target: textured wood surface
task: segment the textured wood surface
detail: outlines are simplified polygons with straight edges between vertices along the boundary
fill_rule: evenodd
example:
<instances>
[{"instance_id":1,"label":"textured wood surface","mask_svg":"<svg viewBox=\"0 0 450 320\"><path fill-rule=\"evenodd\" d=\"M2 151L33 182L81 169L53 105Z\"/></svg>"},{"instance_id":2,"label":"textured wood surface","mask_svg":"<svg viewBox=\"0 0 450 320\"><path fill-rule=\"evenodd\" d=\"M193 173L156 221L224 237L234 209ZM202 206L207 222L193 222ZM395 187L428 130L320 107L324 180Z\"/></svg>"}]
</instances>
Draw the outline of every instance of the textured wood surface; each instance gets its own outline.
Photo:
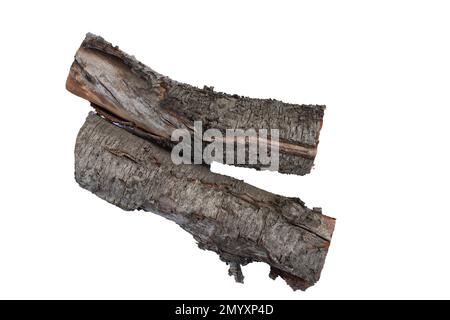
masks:
<instances>
[{"instance_id":1,"label":"textured wood surface","mask_svg":"<svg viewBox=\"0 0 450 320\"><path fill-rule=\"evenodd\" d=\"M281 276L294 289L305 289L312 285L319 279L326 257L335 224L335 220L322 214L319 209L309 210L300 199L288 198L267 192L232 178L210 172L207 167L199 165L174 165L170 158L170 153L155 144L130 133L110 123L94 113L90 113L77 138L75 153L75 177L80 186L92 192L101 198L125 210L142 210L154 212L175 222L194 237L200 248L214 251L230 266L229 273L239 282L244 281L240 266L255 261L260 261L269 264L271 268L270 277Z\"/></svg>"},{"instance_id":2,"label":"textured wood surface","mask_svg":"<svg viewBox=\"0 0 450 320\"><path fill-rule=\"evenodd\" d=\"M266 138L267 145L276 144L280 148L279 172L303 175L309 173L313 165L317 150L325 107L318 105L304 105L290 104L271 99L256 99L216 92L207 87L201 89L172 80L156 72L107 42L103 38L88 34L77 52L67 80L66 86L69 91L90 101L98 110L127 125L128 129L143 132L154 141L167 148L173 147L170 137L173 129L184 128L193 132L193 121L203 121L204 129L215 128L223 132L227 129L279 129L279 143ZM252 164L247 163L246 166L262 169L261 164Z\"/></svg>"}]
</instances>

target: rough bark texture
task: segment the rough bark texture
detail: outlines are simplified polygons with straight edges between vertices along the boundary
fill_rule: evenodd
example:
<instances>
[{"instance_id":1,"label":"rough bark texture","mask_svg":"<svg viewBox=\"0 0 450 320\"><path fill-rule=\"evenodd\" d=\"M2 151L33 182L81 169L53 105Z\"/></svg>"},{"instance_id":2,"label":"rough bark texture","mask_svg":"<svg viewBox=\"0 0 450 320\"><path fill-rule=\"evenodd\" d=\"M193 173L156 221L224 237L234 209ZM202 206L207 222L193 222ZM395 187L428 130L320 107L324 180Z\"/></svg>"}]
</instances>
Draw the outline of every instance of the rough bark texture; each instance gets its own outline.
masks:
<instances>
[{"instance_id":1,"label":"rough bark texture","mask_svg":"<svg viewBox=\"0 0 450 320\"><path fill-rule=\"evenodd\" d=\"M294 198L287 198L264 191L233 178L210 172L207 167L196 165L173 165L169 152L152 143L116 126L91 112L77 137L75 152L75 177L80 186L92 192L101 198L125 210L142 210L154 212L175 222L195 238L200 248L214 251L230 266L229 273L239 282L243 281L241 266L254 261L265 262L271 266L270 277L282 276L292 288L303 290L312 285L319 279L333 232L335 220L322 214L320 209L308 209L301 200Z\"/></svg>"},{"instance_id":2,"label":"rough bark texture","mask_svg":"<svg viewBox=\"0 0 450 320\"><path fill-rule=\"evenodd\" d=\"M255 99L216 92L208 87L201 89L174 81L152 70L98 36L88 34L77 52L67 80L66 86L69 91L90 101L98 111L115 118L117 122L122 122L129 130L143 132L154 141L169 149L173 144L170 139L173 129L184 128L193 132L193 121L202 121L204 129L215 128L223 132L227 129L279 129L280 141L276 143L269 138L264 142L278 144L280 152L279 172L303 175L310 172L316 155L325 107L318 105L303 105L289 104L271 99ZM260 164L245 164L258 169L265 167Z\"/></svg>"}]
</instances>

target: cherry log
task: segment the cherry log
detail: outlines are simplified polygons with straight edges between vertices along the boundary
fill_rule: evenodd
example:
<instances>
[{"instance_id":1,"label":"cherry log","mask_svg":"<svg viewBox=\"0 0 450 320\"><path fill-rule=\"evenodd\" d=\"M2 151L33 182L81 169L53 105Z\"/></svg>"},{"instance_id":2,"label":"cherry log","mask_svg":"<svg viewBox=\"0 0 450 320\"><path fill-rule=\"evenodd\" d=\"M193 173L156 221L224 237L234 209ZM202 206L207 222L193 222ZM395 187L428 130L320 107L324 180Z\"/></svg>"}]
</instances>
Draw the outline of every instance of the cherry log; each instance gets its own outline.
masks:
<instances>
[{"instance_id":1,"label":"cherry log","mask_svg":"<svg viewBox=\"0 0 450 320\"><path fill-rule=\"evenodd\" d=\"M325 261L335 224L335 220L322 214L320 208L308 209L300 199L283 197L262 190L236 179L211 172L205 165L176 165L171 161L170 152L147 140L134 135L91 112L80 130L77 138L75 150L75 177L80 186L92 192L101 198L127 211L138 210L151 211L175 222L194 237L200 248L216 252L225 263L229 264L229 274L234 276L236 281L243 282L241 266L255 261L269 263L271 270L269 275L273 278L280 276L294 289L304 290L318 281Z\"/></svg>"},{"instance_id":2,"label":"cherry log","mask_svg":"<svg viewBox=\"0 0 450 320\"><path fill-rule=\"evenodd\" d=\"M284 173L304 175L311 171L317 151L325 107L321 105L306 105L290 104L271 99L257 99L216 92L210 87L200 88L175 81L156 72L98 36L88 34L76 54L67 79L66 88L71 92L91 102L98 112L118 123L122 123L128 130L136 132L169 149L174 146L171 136L174 129L185 129L194 134L194 121L201 121L205 129L217 129L222 132L231 129L279 130L279 140L270 137L261 138L267 146L276 146L279 151L279 167L274 169ZM264 164L247 161L241 165L258 169L268 168Z\"/></svg>"}]
</instances>

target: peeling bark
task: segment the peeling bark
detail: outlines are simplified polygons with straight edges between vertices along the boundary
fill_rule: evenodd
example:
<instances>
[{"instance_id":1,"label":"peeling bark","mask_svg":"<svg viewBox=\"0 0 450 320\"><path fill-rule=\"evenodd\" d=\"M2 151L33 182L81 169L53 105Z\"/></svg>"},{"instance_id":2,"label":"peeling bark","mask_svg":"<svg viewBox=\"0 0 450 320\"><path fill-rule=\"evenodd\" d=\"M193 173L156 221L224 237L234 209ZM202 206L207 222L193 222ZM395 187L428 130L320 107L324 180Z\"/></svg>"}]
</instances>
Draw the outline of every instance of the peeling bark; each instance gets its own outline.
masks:
<instances>
[{"instance_id":1,"label":"peeling bark","mask_svg":"<svg viewBox=\"0 0 450 320\"><path fill-rule=\"evenodd\" d=\"M216 252L230 267L229 272L239 282L244 281L241 266L256 261L268 263L271 268L270 277L280 276L294 289L304 290L318 281L325 261L335 224L335 220L322 214L320 210L307 208L300 199L284 197L267 192L232 178L210 172L207 167L195 165L174 165L170 158L170 153L155 144L130 133L92 113L91 112L78 135L75 150L75 177L80 186L92 192L101 198L125 210L140 210L151 211L175 222L194 237L200 248Z\"/></svg>"},{"instance_id":2,"label":"peeling bark","mask_svg":"<svg viewBox=\"0 0 450 320\"><path fill-rule=\"evenodd\" d=\"M175 144L171 140L171 134L174 129L186 129L193 133L193 121L202 121L205 129L214 128L224 133L226 129L279 129L280 139L278 143L268 138L263 141L269 145L276 144L280 149L279 172L302 175L309 173L313 165L317 150L325 106L290 104L271 99L256 99L216 92L209 86L202 89L174 81L156 72L107 42L103 38L88 34L77 52L66 83L67 90L90 101L99 112L114 118L119 122L125 123L128 130L137 132L169 149ZM247 162L244 166L260 169L265 168L261 163L251 164Z\"/></svg>"}]
</instances>

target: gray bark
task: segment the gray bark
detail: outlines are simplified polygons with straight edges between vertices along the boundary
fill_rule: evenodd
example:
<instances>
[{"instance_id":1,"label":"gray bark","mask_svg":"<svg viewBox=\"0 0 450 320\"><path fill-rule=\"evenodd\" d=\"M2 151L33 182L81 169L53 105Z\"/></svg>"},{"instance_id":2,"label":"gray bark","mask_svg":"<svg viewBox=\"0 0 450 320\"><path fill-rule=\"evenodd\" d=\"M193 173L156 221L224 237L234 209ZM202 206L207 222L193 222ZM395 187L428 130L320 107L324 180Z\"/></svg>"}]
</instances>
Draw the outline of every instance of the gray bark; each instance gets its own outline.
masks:
<instances>
[{"instance_id":1,"label":"gray bark","mask_svg":"<svg viewBox=\"0 0 450 320\"><path fill-rule=\"evenodd\" d=\"M103 38L88 34L77 52L67 80L66 86L69 91L91 102L98 111L125 124L127 129L143 134L164 147L170 148L174 145L170 138L173 130L178 128L193 131L193 121L202 121L205 129L214 128L223 132L227 129L279 129L280 139L278 146L280 150L280 172L302 175L309 173L313 165L317 150L325 106L290 104L271 99L256 99L216 92L208 87L201 89L172 80L156 72L107 42ZM245 166L261 169L265 167L260 163L251 165L247 162ZM269 144L276 143L270 139L264 140Z\"/></svg>"},{"instance_id":2,"label":"gray bark","mask_svg":"<svg viewBox=\"0 0 450 320\"><path fill-rule=\"evenodd\" d=\"M243 281L241 266L254 261L264 262L270 265L272 278L280 276L294 289L304 290L318 281L323 267L334 228L335 220L322 214L320 209L308 209L300 199L284 197L267 192L230 177L210 172L207 167L199 165L174 165L168 151L149 141L132 134L91 112L77 137L75 152L75 177L80 186L92 192L101 198L125 210L140 210L151 211L175 222L194 237L200 248L214 251L230 266L229 273L239 282Z\"/></svg>"}]
</instances>

